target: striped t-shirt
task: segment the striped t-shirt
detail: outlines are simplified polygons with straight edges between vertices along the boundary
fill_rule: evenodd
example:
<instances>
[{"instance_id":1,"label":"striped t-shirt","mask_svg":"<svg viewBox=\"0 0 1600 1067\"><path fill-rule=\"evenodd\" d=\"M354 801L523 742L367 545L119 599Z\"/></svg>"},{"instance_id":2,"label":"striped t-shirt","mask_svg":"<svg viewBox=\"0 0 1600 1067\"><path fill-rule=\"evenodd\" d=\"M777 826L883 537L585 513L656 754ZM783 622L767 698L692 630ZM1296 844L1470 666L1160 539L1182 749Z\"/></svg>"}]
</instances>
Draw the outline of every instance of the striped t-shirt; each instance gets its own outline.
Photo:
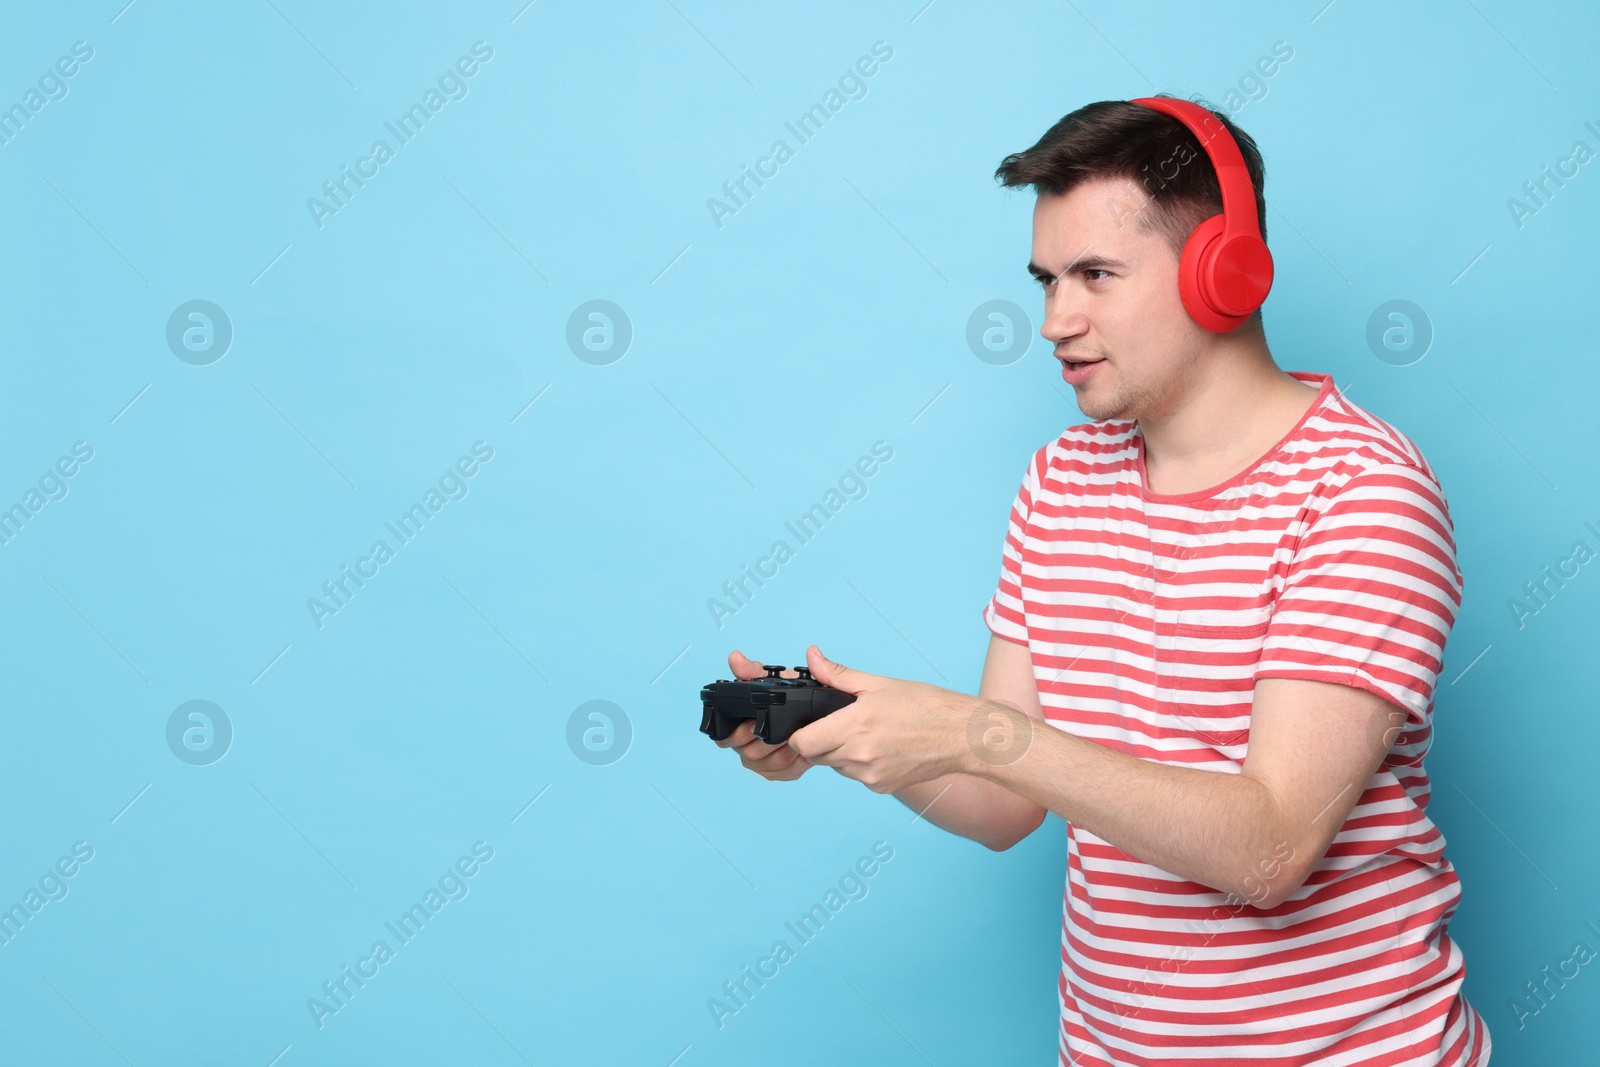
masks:
<instances>
[{"instance_id":1,"label":"striped t-shirt","mask_svg":"<svg viewBox=\"0 0 1600 1067\"><path fill-rule=\"evenodd\" d=\"M1239 774L1247 751L1254 683L1266 677L1301 678L1362 687L1405 709L1405 726L1304 886L1270 910L1150 865L1070 821L1058 992L1060 1061L1073 1067L1267 1065L1479 1067L1491 1048L1487 1025L1462 994L1464 955L1446 933L1461 890L1439 830L1425 812L1431 789L1423 767L1445 642L1457 615L1463 586L1446 499L1425 458L1407 436L1341 396L1328 374L1288 372L1321 391L1298 424L1253 466L1209 490L1159 495L1146 490L1142 433L1133 419L1075 425L1034 453L1012 507L998 586L982 613L992 633L1028 647L1045 718L1056 727L1148 761Z\"/></svg>"}]
</instances>

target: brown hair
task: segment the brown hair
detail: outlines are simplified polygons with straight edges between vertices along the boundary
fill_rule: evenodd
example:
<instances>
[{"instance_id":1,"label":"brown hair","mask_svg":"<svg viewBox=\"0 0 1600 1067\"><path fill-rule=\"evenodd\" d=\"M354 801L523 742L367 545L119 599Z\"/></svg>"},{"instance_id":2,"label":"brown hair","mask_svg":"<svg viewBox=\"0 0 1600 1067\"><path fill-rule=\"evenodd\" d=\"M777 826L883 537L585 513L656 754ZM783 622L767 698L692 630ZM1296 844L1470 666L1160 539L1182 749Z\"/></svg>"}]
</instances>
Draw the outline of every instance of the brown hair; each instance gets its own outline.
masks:
<instances>
[{"instance_id":1,"label":"brown hair","mask_svg":"<svg viewBox=\"0 0 1600 1067\"><path fill-rule=\"evenodd\" d=\"M1123 177L1140 182L1152 201L1151 210L1140 215L1139 224L1144 231L1162 236L1177 255L1194 227L1208 217L1222 212L1221 194L1214 169L1198 138L1178 119L1130 101L1110 100L1088 103L1055 122L1031 148L1006 156L994 174L1004 187L1032 185L1037 193L1064 193L1085 180ZM1263 163L1255 142L1225 115L1197 98L1235 138L1255 188L1257 217L1263 241L1266 236Z\"/></svg>"}]
</instances>

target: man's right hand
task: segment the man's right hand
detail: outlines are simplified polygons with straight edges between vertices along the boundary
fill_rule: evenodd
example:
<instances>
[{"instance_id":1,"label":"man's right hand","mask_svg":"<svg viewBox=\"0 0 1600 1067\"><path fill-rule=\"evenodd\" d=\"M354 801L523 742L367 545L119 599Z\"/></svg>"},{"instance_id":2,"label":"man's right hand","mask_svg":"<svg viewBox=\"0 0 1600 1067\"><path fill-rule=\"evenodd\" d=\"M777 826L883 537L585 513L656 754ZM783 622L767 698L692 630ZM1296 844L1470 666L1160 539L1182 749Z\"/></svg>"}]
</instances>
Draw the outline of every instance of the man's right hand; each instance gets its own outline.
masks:
<instances>
[{"instance_id":1,"label":"man's right hand","mask_svg":"<svg viewBox=\"0 0 1600 1067\"><path fill-rule=\"evenodd\" d=\"M785 744L769 745L754 736L754 718L742 720L729 737L715 743L722 747L735 749L744 766L772 781L786 781L796 779L814 764ZM765 677L766 667L735 650L729 655L729 664L735 679L742 681ZM798 677L797 672L785 670L783 677Z\"/></svg>"}]
</instances>

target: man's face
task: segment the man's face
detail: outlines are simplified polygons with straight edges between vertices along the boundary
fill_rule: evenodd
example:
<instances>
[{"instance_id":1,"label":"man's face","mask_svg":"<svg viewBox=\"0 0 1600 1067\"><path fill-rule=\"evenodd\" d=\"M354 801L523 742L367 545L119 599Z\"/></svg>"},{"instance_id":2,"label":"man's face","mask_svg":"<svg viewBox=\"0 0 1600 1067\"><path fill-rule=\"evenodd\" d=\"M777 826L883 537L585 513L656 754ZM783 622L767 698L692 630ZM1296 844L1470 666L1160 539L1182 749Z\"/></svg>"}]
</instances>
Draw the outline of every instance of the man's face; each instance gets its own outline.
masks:
<instances>
[{"instance_id":1,"label":"man's face","mask_svg":"<svg viewBox=\"0 0 1600 1067\"><path fill-rule=\"evenodd\" d=\"M1168 416L1179 404L1184 383L1192 383L1208 334L1188 317L1178 293L1178 258L1163 238L1142 228L1140 220L1155 208L1139 184L1129 179L1097 179L1081 183L1064 194L1040 194L1035 206L1030 270L1043 284L1047 309L1040 334L1053 344L1057 360L1099 360L1083 382L1073 385L1081 412L1094 420Z\"/></svg>"}]
</instances>

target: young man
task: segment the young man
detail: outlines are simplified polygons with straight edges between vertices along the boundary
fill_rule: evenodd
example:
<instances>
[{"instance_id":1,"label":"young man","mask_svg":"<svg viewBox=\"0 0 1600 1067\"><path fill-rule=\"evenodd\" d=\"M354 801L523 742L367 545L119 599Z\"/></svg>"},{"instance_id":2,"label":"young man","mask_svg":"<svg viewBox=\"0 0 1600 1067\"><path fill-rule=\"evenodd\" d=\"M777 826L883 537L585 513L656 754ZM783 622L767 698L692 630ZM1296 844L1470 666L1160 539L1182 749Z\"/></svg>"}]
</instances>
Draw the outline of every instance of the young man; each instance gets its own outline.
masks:
<instances>
[{"instance_id":1,"label":"young man","mask_svg":"<svg viewBox=\"0 0 1600 1067\"><path fill-rule=\"evenodd\" d=\"M1342 397L1327 374L1279 370L1267 348L1259 310L1226 332L1198 325L1179 296L1180 252L1194 227L1223 209L1216 171L1198 138L1173 116L1134 102L1102 101L1069 113L1028 150L1005 158L996 177L1036 191L1030 270L1045 289L1044 334L1087 417L1033 453L1010 513L998 585L982 613L992 635L977 697L843 667L807 648L813 676L858 700L773 747L754 739L747 722L728 741L746 766L773 780L791 780L818 763L895 796L939 826L998 850L1011 847L1054 811L1068 823L1068 860L1058 985L1060 1062L1081 1065L1245 1063L1482 1067L1492 1047L1487 1025L1460 993L1466 962L1446 930L1462 892L1439 831L1426 814L1434 693L1463 588L1445 494L1422 454L1402 432ZM1265 237L1262 163L1253 141L1221 113L1210 112L1238 145L1255 191L1254 219ZM737 677L759 677L763 668L735 650L729 662Z\"/></svg>"}]
</instances>

